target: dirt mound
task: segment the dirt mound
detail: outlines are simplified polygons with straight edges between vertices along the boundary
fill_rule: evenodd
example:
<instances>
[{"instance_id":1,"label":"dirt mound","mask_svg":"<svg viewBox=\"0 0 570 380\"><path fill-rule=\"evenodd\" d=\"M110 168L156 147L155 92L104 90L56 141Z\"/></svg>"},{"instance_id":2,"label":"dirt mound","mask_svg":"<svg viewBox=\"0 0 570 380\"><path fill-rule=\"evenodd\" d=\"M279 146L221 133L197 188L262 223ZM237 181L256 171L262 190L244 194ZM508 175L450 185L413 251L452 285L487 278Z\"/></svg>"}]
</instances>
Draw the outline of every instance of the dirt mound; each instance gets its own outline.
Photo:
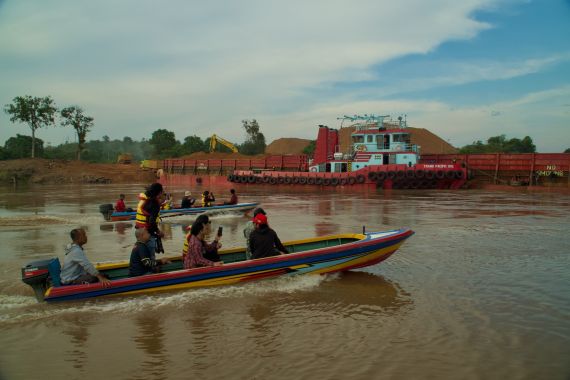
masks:
<instances>
[{"instance_id":1,"label":"dirt mound","mask_svg":"<svg viewBox=\"0 0 570 380\"><path fill-rule=\"evenodd\" d=\"M420 146L420 154L453 154L458 152L458 149L449 144L448 142L426 129L422 128L413 128L409 127L408 129L411 133L411 143Z\"/></svg>"},{"instance_id":2,"label":"dirt mound","mask_svg":"<svg viewBox=\"0 0 570 380\"><path fill-rule=\"evenodd\" d=\"M95 164L78 161L60 160L49 160L37 158L35 159L24 159L0 161L0 183L52 183L122 183L151 182L156 179L154 171L146 170L141 169L138 164Z\"/></svg>"},{"instance_id":3,"label":"dirt mound","mask_svg":"<svg viewBox=\"0 0 570 380\"><path fill-rule=\"evenodd\" d=\"M458 150L443 139L434 134L428 130L423 128L416 128L408 127L407 129L410 133L411 143L420 146L420 154L448 154L457 153ZM354 127L347 127L339 130L339 141L340 149L343 153L347 153L352 145L351 140L351 135L355 129Z\"/></svg>"},{"instance_id":4,"label":"dirt mound","mask_svg":"<svg viewBox=\"0 0 570 380\"><path fill-rule=\"evenodd\" d=\"M266 154L277 155L299 154L303 154L303 150L310 144L311 140L296 138L280 138L275 140L270 144L266 148Z\"/></svg>"}]
</instances>

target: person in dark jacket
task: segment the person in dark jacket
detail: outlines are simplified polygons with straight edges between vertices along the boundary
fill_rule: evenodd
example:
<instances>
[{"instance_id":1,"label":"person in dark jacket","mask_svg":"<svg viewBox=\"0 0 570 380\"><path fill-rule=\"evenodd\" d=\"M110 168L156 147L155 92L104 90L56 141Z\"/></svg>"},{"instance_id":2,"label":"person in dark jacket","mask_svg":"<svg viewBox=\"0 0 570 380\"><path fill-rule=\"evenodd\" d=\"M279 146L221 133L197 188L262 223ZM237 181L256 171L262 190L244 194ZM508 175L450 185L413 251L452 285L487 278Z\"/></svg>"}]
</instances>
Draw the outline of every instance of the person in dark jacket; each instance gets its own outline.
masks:
<instances>
[{"instance_id":1,"label":"person in dark jacket","mask_svg":"<svg viewBox=\"0 0 570 380\"><path fill-rule=\"evenodd\" d=\"M181 208L189 208L193 206L195 202L195 199L191 197L191 192L189 191L185 191L184 196L182 199L181 204Z\"/></svg>"},{"instance_id":2,"label":"person in dark jacket","mask_svg":"<svg viewBox=\"0 0 570 380\"><path fill-rule=\"evenodd\" d=\"M163 264L169 263L169 261L164 259L156 260L151 254L151 252L147 246L147 243L151 237L149 233L146 229L141 228L135 230L137 241L132 249L129 266L129 277L133 277L153 273L160 272L160 265Z\"/></svg>"},{"instance_id":3,"label":"person in dark jacket","mask_svg":"<svg viewBox=\"0 0 570 380\"><path fill-rule=\"evenodd\" d=\"M268 226L267 218L265 214L259 213L254 217L253 221L256 227L249 237L249 247L252 254L252 258L255 259L274 256L282 254L288 253L287 249L282 244L275 231Z\"/></svg>"}]
</instances>

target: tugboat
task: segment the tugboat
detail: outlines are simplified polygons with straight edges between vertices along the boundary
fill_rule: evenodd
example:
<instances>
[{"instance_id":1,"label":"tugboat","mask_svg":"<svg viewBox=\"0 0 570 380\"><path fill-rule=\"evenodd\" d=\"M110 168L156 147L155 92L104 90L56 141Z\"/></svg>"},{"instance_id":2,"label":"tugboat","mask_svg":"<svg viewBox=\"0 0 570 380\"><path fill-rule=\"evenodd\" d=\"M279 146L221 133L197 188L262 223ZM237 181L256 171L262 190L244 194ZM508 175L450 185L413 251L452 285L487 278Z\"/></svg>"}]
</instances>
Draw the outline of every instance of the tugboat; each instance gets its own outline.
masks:
<instances>
[{"instance_id":1,"label":"tugboat","mask_svg":"<svg viewBox=\"0 0 570 380\"><path fill-rule=\"evenodd\" d=\"M466 168L457 163L445 164L419 164L420 146L412 145L406 119L400 116L395 121L388 115L379 116L366 114L340 117L341 125L346 121L353 122L354 131L351 135L351 146L344 150L339 144L339 131L320 124L314 157L307 172L277 171L268 171L258 172L250 170L237 170L228 176L228 181L244 183L264 183L272 185L285 184L327 186L340 186L371 185L385 189L458 189L466 182L468 173Z\"/></svg>"}]
</instances>

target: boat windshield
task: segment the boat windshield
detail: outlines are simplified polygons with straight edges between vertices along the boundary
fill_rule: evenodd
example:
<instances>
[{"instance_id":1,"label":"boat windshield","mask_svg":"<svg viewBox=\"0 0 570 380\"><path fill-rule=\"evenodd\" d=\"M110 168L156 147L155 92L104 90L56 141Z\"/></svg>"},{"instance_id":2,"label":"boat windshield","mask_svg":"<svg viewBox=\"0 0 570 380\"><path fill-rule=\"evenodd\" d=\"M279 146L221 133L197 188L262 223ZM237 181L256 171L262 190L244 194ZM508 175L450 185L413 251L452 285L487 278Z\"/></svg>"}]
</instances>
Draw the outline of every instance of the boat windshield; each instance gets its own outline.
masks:
<instances>
[{"instance_id":1,"label":"boat windshield","mask_svg":"<svg viewBox=\"0 0 570 380\"><path fill-rule=\"evenodd\" d=\"M364 143L364 136L360 135L353 135L352 138L353 143Z\"/></svg>"}]
</instances>

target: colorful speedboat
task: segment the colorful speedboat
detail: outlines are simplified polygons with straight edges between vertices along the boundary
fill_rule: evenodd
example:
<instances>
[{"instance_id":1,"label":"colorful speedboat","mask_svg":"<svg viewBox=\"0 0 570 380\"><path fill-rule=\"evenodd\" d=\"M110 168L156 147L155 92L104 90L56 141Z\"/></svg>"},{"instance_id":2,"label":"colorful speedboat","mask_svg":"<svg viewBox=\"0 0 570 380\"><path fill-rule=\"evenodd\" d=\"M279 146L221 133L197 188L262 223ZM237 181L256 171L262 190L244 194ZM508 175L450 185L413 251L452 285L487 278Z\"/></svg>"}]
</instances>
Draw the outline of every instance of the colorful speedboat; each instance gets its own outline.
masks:
<instances>
[{"instance_id":1,"label":"colorful speedboat","mask_svg":"<svg viewBox=\"0 0 570 380\"><path fill-rule=\"evenodd\" d=\"M160 217L169 217L185 215L198 215L200 214L215 215L231 213L244 213L252 210L260 204L258 203L240 203L232 205L216 205L208 207L175 208L174 209L160 210ZM136 211L124 212L114 212L112 204L100 205L100 211L106 221L120 221L135 220L136 216Z\"/></svg>"},{"instance_id":2,"label":"colorful speedboat","mask_svg":"<svg viewBox=\"0 0 570 380\"><path fill-rule=\"evenodd\" d=\"M224 266L182 269L181 257L170 258L171 263L163 266L160 273L128 278L128 262L105 263L96 265L97 269L108 276L111 281L111 286L106 288L99 283L91 284L61 286L59 282L60 263L57 258L32 262L22 268L22 280L33 288L39 301L63 301L114 295L126 295L193 288L236 284L244 282L276 277L309 274L325 274L345 271L374 265L390 257L414 232L410 228L389 231L357 234L340 234L288 242L284 244L290 253L283 255L246 261L244 247L220 251Z\"/></svg>"}]
</instances>

